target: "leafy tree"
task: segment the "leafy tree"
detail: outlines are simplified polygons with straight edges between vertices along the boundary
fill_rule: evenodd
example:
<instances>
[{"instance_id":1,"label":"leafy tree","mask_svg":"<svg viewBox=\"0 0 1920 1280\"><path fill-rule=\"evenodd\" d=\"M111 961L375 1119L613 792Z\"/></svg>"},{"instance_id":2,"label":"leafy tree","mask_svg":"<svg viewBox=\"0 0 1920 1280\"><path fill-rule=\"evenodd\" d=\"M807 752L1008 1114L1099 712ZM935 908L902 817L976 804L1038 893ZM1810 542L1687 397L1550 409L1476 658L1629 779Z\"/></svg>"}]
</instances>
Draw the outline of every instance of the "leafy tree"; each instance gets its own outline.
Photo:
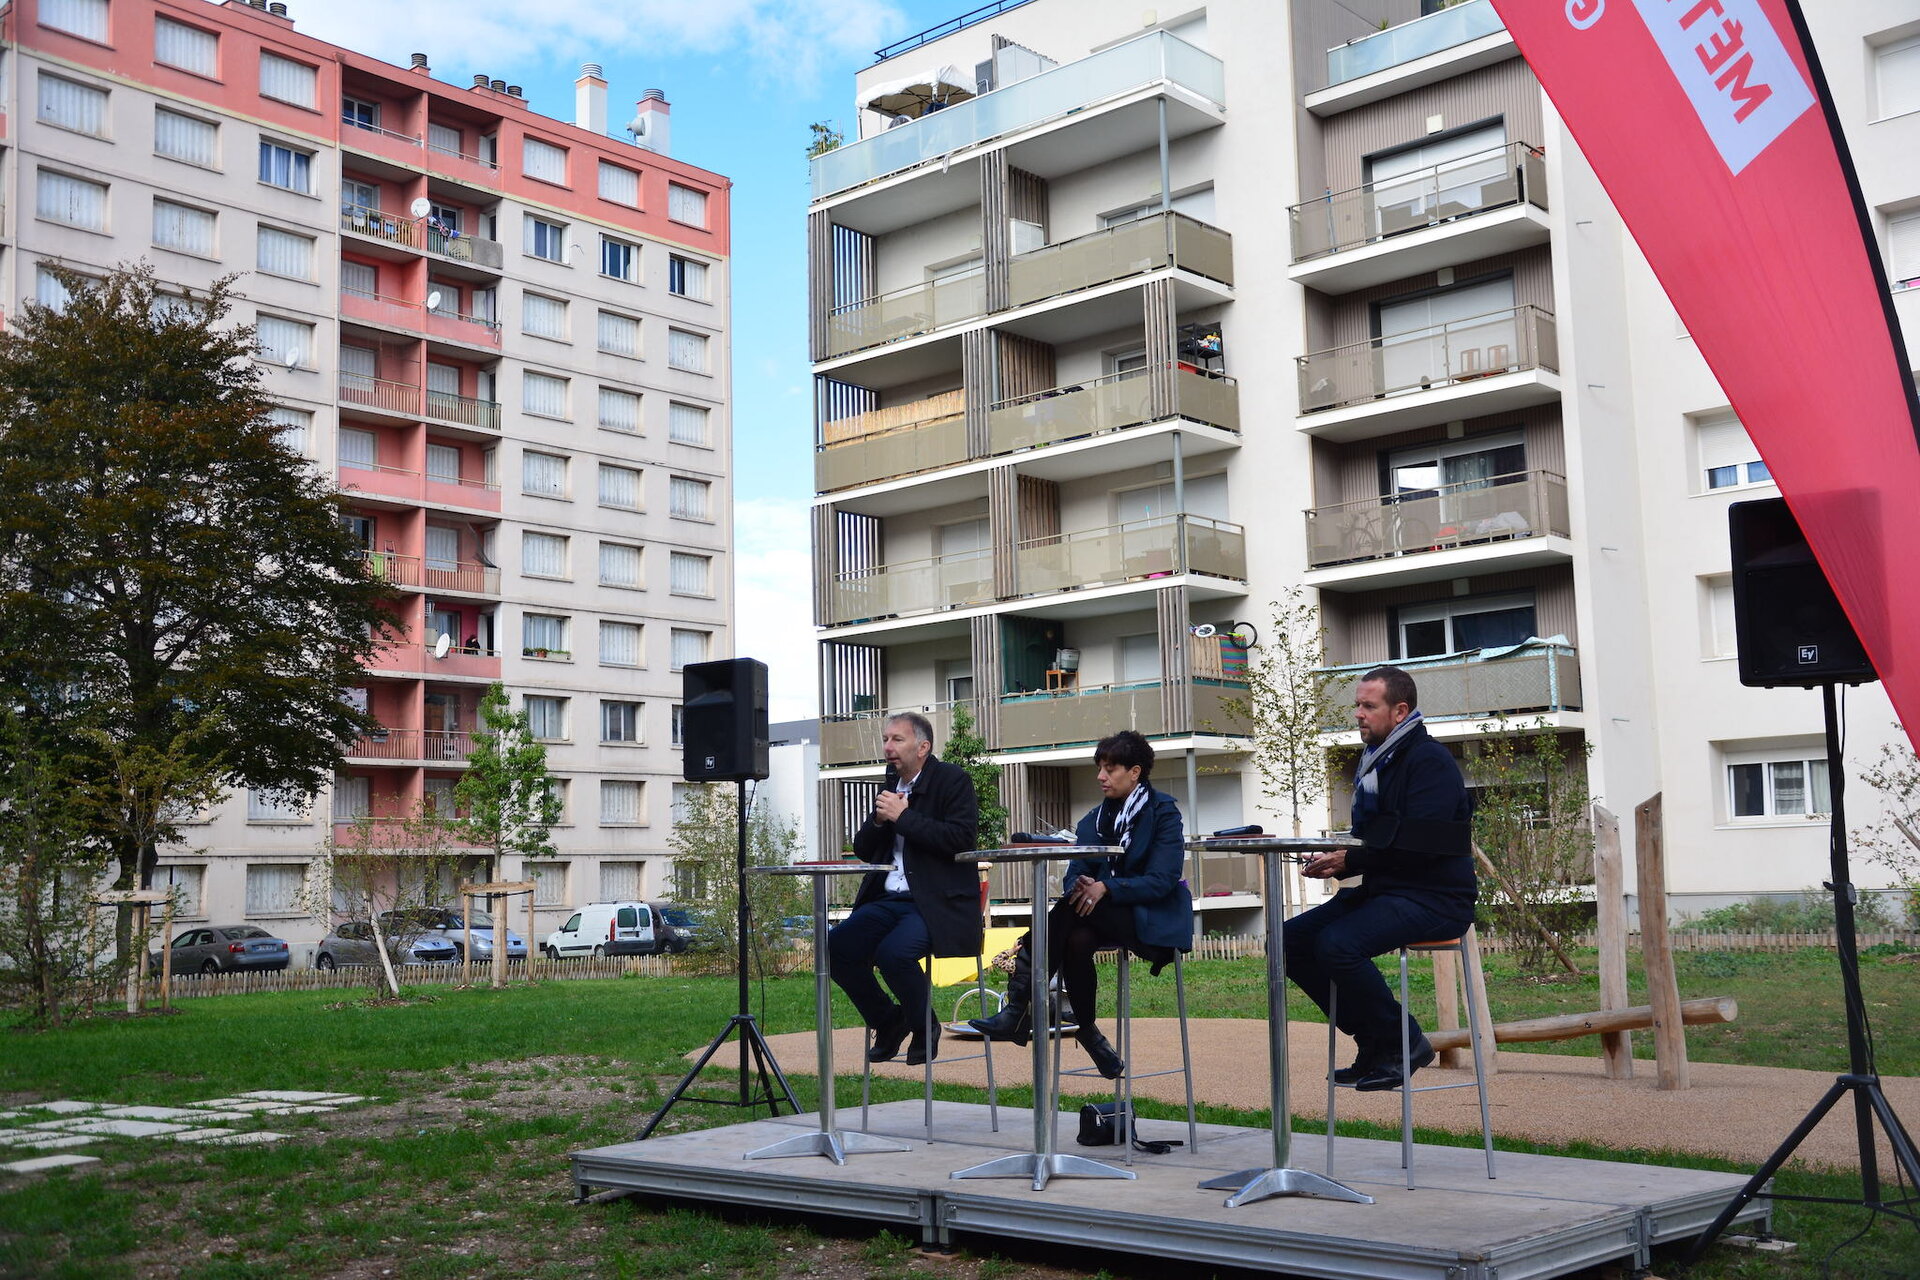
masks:
<instances>
[{"instance_id":1,"label":"leafy tree","mask_svg":"<svg viewBox=\"0 0 1920 1280\"><path fill-rule=\"evenodd\" d=\"M229 324L230 281L186 301L160 293L148 265L123 267L100 281L52 267L71 298L58 310L30 302L0 339L0 691L62 742L48 748L97 784L116 775L116 764L175 758L188 782L216 765L224 783L291 797L311 797L331 776L344 747L372 724L338 696L395 625L346 528L339 499L279 438L257 364L252 328ZM149 885L161 844L173 839L177 788L164 782L123 793L121 819L105 836L123 888ZM89 724L105 734L109 749L78 731Z\"/></svg>"},{"instance_id":2,"label":"leafy tree","mask_svg":"<svg viewBox=\"0 0 1920 1280\"><path fill-rule=\"evenodd\" d=\"M376 982L396 997L401 993L391 954L403 950L426 932L422 909L449 905L450 888L467 854L452 847L450 825L424 804L400 819L361 814L342 838L330 836L302 888L303 905L315 918L366 921L371 925L380 959Z\"/></svg>"},{"instance_id":3,"label":"leafy tree","mask_svg":"<svg viewBox=\"0 0 1920 1280\"><path fill-rule=\"evenodd\" d=\"M1304 813L1324 803L1330 786L1329 758L1321 735L1341 720L1332 700L1330 676L1326 675L1325 636L1317 608L1296 585L1271 605L1272 622L1265 643L1248 655L1246 696L1224 699L1227 715L1244 724L1251 735L1252 754L1264 795L1275 810L1290 816L1294 836L1302 835Z\"/></svg>"},{"instance_id":4,"label":"leafy tree","mask_svg":"<svg viewBox=\"0 0 1920 1280\"><path fill-rule=\"evenodd\" d=\"M675 900L701 917L692 949L716 970L731 971L736 953L736 924L739 901L737 795L734 787L718 784L686 786L667 842L674 855ZM810 888L791 877L748 874L746 880L749 964L757 973L780 972L792 964L796 955L779 921L810 912ZM747 866L783 866L793 862L801 847L795 823L755 801L748 813Z\"/></svg>"},{"instance_id":5,"label":"leafy tree","mask_svg":"<svg viewBox=\"0 0 1920 1280\"><path fill-rule=\"evenodd\" d=\"M1880 794L1879 818L1873 825L1853 830L1852 841L1872 861L1892 872L1903 891L1905 912L1910 923L1920 927L1920 761L1897 723L1893 740L1883 743L1876 762L1861 772L1861 780Z\"/></svg>"},{"instance_id":6,"label":"leafy tree","mask_svg":"<svg viewBox=\"0 0 1920 1280\"><path fill-rule=\"evenodd\" d=\"M809 158L815 158L840 147L844 142L844 133L830 122L812 122L809 126L811 138L807 152Z\"/></svg>"},{"instance_id":7,"label":"leafy tree","mask_svg":"<svg viewBox=\"0 0 1920 1280\"><path fill-rule=\"evenodd\" d=\"M513 710L502 684L492 684L479 705L479 724L465 774L456 783L454 796L462 815L452 821L454 832L465 841L491 851L490 877L497 880L510 853L529 859L556 856L549 830L562 819L562 805L548 767L545 747L532 736L527 712ZM501 944L493 947L493 986L504 986L506 952L504 919L495 920Z\"/></svg>"},{"instance_id":8,"label":"leafy tree","mask_svg":"<svg viewBox=\"0 0 1920 1280\"><path fill-rule=\"evenodd\" d=\"M1587 922L1583 887L1592 883L1594 844L1585 763L1591 745L1582 742L1573 749L1562 736L1540 721L1514 732L1504 720L1482 724L1479 754L1468 761L1468 775L1480 788L1472 819L1475 844L1493 865L1495 885L1482 887L1478 911L1481 927L1514 938L1518 963L1528 972L1544 973L1550 956L1557 957L1564 968L1576 972L1561 940Z\"/></svg>"},{"instance_id":9,"label":"leafy tree","mask_svg":"<svg viewBox=\"0 0 1920 1280\"><path fill-rule=\"evenodd\" d=\"M954 706L950 728L942 759L964 769L972 781L978 803L979 817L977 843L978 848L999 848L1005 843L1009 815L1000 795L1001 768L987 760L988 746L977 730L971 709L963 702Z\"/></svg>"}]
</instances>

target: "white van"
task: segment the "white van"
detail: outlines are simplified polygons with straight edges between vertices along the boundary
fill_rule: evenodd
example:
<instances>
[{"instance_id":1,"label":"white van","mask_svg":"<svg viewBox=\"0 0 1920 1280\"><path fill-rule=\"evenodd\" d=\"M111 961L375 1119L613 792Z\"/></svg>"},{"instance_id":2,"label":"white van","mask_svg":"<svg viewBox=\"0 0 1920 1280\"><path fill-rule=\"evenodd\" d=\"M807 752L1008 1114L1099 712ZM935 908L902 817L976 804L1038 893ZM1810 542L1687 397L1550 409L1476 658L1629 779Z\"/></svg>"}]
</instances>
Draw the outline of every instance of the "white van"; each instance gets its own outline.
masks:
<instances>
[{"instance_id":1,"label":"white van","mask_svg":"<svg viewBox=\"0 0 1920 1280\"><path fill-rule=\"evenodd\" d=\"M692 941L692 921L681 908L662 903L625 901L589 903L581 908L547 938L542 950L548 958L591 955L597 957L653 954L685 951Z\"/></svg>"}]
</instances>

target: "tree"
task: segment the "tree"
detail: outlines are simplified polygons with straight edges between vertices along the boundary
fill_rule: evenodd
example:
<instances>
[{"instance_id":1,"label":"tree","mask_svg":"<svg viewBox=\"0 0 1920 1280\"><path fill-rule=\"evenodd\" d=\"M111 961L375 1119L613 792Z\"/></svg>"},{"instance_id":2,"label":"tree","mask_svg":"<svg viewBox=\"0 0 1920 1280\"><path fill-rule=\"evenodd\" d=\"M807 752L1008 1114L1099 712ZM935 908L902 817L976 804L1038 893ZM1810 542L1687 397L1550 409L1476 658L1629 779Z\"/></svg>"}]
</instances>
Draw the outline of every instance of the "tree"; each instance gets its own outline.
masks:
<instances>
[{"instance_id":1,"label":"tree","mask_svg":"<svg viewBox=\"0 0 1920 1280\"><path fill-rule=\"evenodd\" d=\"M734 787L715 784L686 786L667 842L674 854L675 900L702 919L692 948L717 969L730 969L736 946L735 930L739 901L737 795ZM790 876L746 875L749 963L758 973L780 972L794 955L786 932L777 926L782 920L810 912L809 888ZM783 866L793 861L801 846L794 822L754 802L748 813L747 866Z\"/></svg>"},{"instance_id":2,"label":"tree","mask_svg":"<svg viewBox=\"0 0 1920 1280\"><path fill-rule=\"evenodd\" d=\"M1253 757L1263 794L1277 811L1289 815L1295 837L1302 834L1304 812L1326 800L1330 784L1329 759L1322 735L1341 721L1331 697L1331 679L1326 673L1325 638L1318 611L1297 585L1270 606L1272 618L1268 640L1249 656L1246 669L1247 695L1223 700L1228 715L1245 724L1251 736Z\"/></svg>"},{"instance_id":3,"label":"tree","mask_svg":"<svg viewBox=\"0 0 1920 1280\"><path fill-rule=\"evenodd\" d=\"M370 923L380 961L377 982L396 998L401 992L391 958L426 932L422 909L447 905L448 890L464 855L451 847L449 823L424 804L410 814L397 818L360 814L344 838L329 838L319 859L310 870L302 895L307 912L321 919L339 918Z\"/></svg>"},{"instance_id":4,"label":"tree","mask_svg":"<svg viewBox=\"0 0 1920 1280\"><path fill-rule=\"evenodd\" d=\"M1001 768L987 760L987 745L976 729L971 709L963 702L955 705L943 759L964 769L974 786L979 812L977 847L985 849L1001 847L1005 842L1009 814L1000 796Z\"/></svg>"},{"instance_id":5,"label":"tree","mask_svg":"<svg viewBox=\"0 0 1920 1280\"><path fill-rule=\"evenodd\" d=\"M812 122L809 126L811 138L807 152L809 159L817 157L840 147L844 141L844 133L830 122Z\"/></svg>"},{"instance_id":6,"label":"tree","mask_svg":"<svg viewBox=\"0 0 1920 1280\"><path fill-rule=\"evenodd\" d=\"M48 747L96 784L115 775L112 752L79 731L91 725L125 761L176 756L188 780L215 762L226 785L308 798L330 778L345 746L373 724L338 696L396 625L345 526L340 499L280 438L257 364L253 329L229 324L230 281L222 280L191 300L160 293L150 266L123 267L100 281L54 266L69 299L57 310L31 301L0 340L0 686L12 704L63 741ZM176 788L166 784L127 795L124 819L106 837L123 888L149 885L160 845L175 838Z\"/></svg>"},{"instance_id":7,"label":"tree","mask_svg":"<svg viewBox=\"0 0 1920 1280\"><path fill-rule=\"evenodd\" d=\"M1890 871L1903 890L1904 908L1909 923L1920 925L1920 761L1898 723L1892 739L1882 744L1876 763L1861 772L1861 780L1880 794L1880 814L1875 824L1853 831L1852 840L1870 859Z\"/></svg>"},{"instance_id":8,"label":"tree","mask_svg":"<svg viewBox=\"0 0 1920 1280\"><path fill-rule=\"evenodd\" d=\"M1472 818L1474 842L1494 866L1498 890L1482 889L1478 911L1482 926L1514 938L1519 965L1530 972L1544 973L1550 953L1572 968L1560 939L1586 922L1584 885L1591 885L1594 844L1585 764L1589 744L1570 750L1565 739L1542 721L1515 731L1503 720L1481 724L1480 752L1468 762L1468 774L1480 787Z\"/></svg>"},{"instance_id":9,"label":"tree","mask_svg":"<svg viewBox=\"0 0 1920 1280\"><path fill-rule=\"evenodd\" d=\"M562 805L547 764L546 748L532 736L527 712L513 710L501 683L491 685L479 705L479 723L466 771L455 785L455 803L463 815L453 820L454 832L472 844L491 850L490 879L499 878L506 856L515 853L526 859L556 856L549 830L562 819ZM496 914L497 943L493 949L493 986L504 986L506 954L504 912ZM528 938L529 955L536 943Z\"/></svg>"}]
</instances>

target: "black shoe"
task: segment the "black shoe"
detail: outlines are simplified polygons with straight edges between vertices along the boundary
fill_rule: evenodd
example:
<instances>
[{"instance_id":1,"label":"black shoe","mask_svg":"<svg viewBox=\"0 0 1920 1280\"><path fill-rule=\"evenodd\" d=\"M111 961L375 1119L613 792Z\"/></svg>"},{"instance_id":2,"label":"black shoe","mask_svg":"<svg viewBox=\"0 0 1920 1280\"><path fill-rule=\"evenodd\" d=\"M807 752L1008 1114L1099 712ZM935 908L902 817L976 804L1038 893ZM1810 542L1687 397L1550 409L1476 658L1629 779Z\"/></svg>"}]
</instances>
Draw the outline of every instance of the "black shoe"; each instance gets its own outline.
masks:
<instances>
[{"instance_id":1,"label":"black shoe","mask_svg":"<svg viewBox=\"0 0 1920 1280\"><path fill-rule=\"evenodd\" d=\"M1022 1046L1028 1045L1031 1035L1031 1012L1029 1006L1007 1003L992 1017L969 1020L968 1025L989 1039L996 1041L1011 1041Z\"/></svg>"},{"instance_id":2,"label":"black shoe","mask_svg":"<svg viewBox=\"0 0 1920 1280\"><path fill-rule=\"evenodd\" d=\"M941 1028L937 1021L932 1027L930 1040L924 1031L916 1030L912 1033L905 1059L906 1064L910 1066L925 1065L930 1059L937 1059Z\"/></svg>"},{"instance_id":3,"label":"black shoe","mask_svg":"<svg viewBox=\"0 0 1920 1280\"><path fill-rule=\"evenodd\" d=\"M1117 1079L1124 1073L1125 1065L1112 1044L1097 1029L1087 1028L1077 1033L1076 1038L1088 1055L1094 1066L1102 1076L1108 1079Z\"/></svg>"},{"instance_id":4,"label":"black shoe","mask_svg":"<svg viewBox=\"0 0 1920 1280\"><path fill-rule=\"evenodd\" d=\"M1332 1074L1332 1080L1337 1085L1353 1085L1376 1068L1361 1058L1357 1058L1355 1062L1349 1066L1336 1069Z\"/></svg>"},{"instance_id":5,"label":"black shoe","mask_svg":"<svg viewBox=\"0 0 1920 1280\"><path fill-rule=\"evenodd\" d=\"M1355 1081L1353 1087L1358 1091L1386 1091L1403 1087L1406 1081L1398 1061L1376 1066ZM1436 1052L1426 1037L1422 1035L1410 1045L1409 1074L1430 1065L1436 1057Z\"/></svg>"},{"instance_id":6,"label":"black shoe","mask_svg":"<svg viewBox=\"0 0 1920 1280\"><path fill-rule=\"evenodd\" d=\"M907 1038L911 1029L907 1020L902 1016L888 1026L873 1028L873 1042L867 1052L867 1060L873 1064L892 1060L898 1053L902 1044Z\"/></svg>"}]
</instances>

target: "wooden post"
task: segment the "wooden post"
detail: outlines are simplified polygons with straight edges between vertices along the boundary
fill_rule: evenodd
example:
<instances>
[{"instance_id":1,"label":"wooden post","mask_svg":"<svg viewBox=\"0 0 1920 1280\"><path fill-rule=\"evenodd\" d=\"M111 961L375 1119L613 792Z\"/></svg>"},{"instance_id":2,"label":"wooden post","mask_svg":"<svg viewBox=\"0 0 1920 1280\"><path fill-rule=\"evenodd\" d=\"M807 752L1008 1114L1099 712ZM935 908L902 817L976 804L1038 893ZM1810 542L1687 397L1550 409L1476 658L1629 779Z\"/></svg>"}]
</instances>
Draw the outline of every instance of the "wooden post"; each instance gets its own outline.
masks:
<instances>
[{"instance_id":1,"label":"wooden post","mask_svg":"<svg viewBox=\"0 0 1920 1280\"><path fill-rule=\"evenodd\" d=\"M171 952L171 935L174 919L175 905L173 899L170 895L163 914L160 943L161 951L161 974L160 993L161 1007L163 1011L170 1011L170 986L172 973Z\"/></svg>"},{"instance_id":2,"label":"wooden post","mask_svg":"<svg viewBox=\"0 0 1920 1280\"><path fill-rule=\"evenodd\" d=\"M1659 1089L1665 1092L1690 1088L1685 1036L1667 919L1662 825L1662 795L1658 793L1636 808L1636 852L1641 946L1652 1010Z\"/></svg>"},{"instance_id":3,"label":"wooden post","mask_svg":"<svg viewBox=\"0 0 1920 1280\"><path fill-rule=\"evenodd\" d=\"M1608 1010L1628 1007L1629 995L1624 880L1618 818L1602 805L1593 805L1596 920L1601 1007ZM1605 1077L1613 1079L1631 1079L1633 1068L1631 1032L1623 1030L1601 1033L1601 1046Z\"/></svg>"},{"instance_id":4,"label":"wooden post","mask_svg":"<svg viewBox=\"0 0 1920 1280\"><path fill-rule=\"evenodd\" d=\"M1483 1068L1483 1076L1489 1080L1498 1074L1497 1053L1492 1050L1496 1040L1486 984L1483 957L1478 945L1477 928L1470 927L1464 936L1467 964L1462 976L1464 981L1475 983L1475 1022L1479 1029L1485 1052Z\"/></svg>"},{"instance_id":5,"label":"wooden post","mask_svg":"<svg viewBox=\"0 0 1920 1280\"><path fill-rule=\"evenodd\" d=\"M472 978L471 961L472 938L471 934L470 915L474 905L473 886L470 882L461 886L460 891L461 912L463 925L463 941L461 957L462 972L461 985L465 987L470 986Z\"/></svg>"},{"instance_id":6,"label":"wooden post","mask_svg":"<svg viewBox=\"0 0 1920 1280\"><path fill-rule=\"evenodd\" d=\"M1460 1026L1460 1002L1459 969L1456 956L1448 951L1431 953L1435 994L1435 1014L1433 1026L1441 1028L1452 1028ZM1448 1068L1457 1068L1463 1066L1461 1050L1456 1049L1440 1050L1439 1065Z\"/></svg>"},{"instance_id":7,"label":"wooden post","mask_svg":"<svg viewBox=\"0 0 1920 1280\"><path fill-rule=\"evenodd\" d=\"M129 932L137 947L135 962L129 969L126 996L126 1012L133 1015L141 1010L144 983L148 967L148 937L150 921L148 908L142 903L133 903L132 907Z\"/></svg>"},{"instance_id":8,"label":"wooden post","mask_svg":"<svg viewBox=\"0 0 1920 1280\"><path fill-rule=\"evenodd\" d=\"M538 893L529 893L526 897L526 934L525 938L526 954L524 964L526 978L531 982L535 975L535 962L537 947L534 930L535 924L535 901Z\"/></svg>"},{"instance_id":9,"label":"wooden post","mask_svg":"<svg viewBox=\"0 0 1920 1280\"><path fill-rule=\"evenodd\" d=\"M494 989L504 989L507 946L505 914L508 904L505 894L492 894L487 899L488 910L493 924L493 942L490 985Z\"/></svg>"}]
</instances>

